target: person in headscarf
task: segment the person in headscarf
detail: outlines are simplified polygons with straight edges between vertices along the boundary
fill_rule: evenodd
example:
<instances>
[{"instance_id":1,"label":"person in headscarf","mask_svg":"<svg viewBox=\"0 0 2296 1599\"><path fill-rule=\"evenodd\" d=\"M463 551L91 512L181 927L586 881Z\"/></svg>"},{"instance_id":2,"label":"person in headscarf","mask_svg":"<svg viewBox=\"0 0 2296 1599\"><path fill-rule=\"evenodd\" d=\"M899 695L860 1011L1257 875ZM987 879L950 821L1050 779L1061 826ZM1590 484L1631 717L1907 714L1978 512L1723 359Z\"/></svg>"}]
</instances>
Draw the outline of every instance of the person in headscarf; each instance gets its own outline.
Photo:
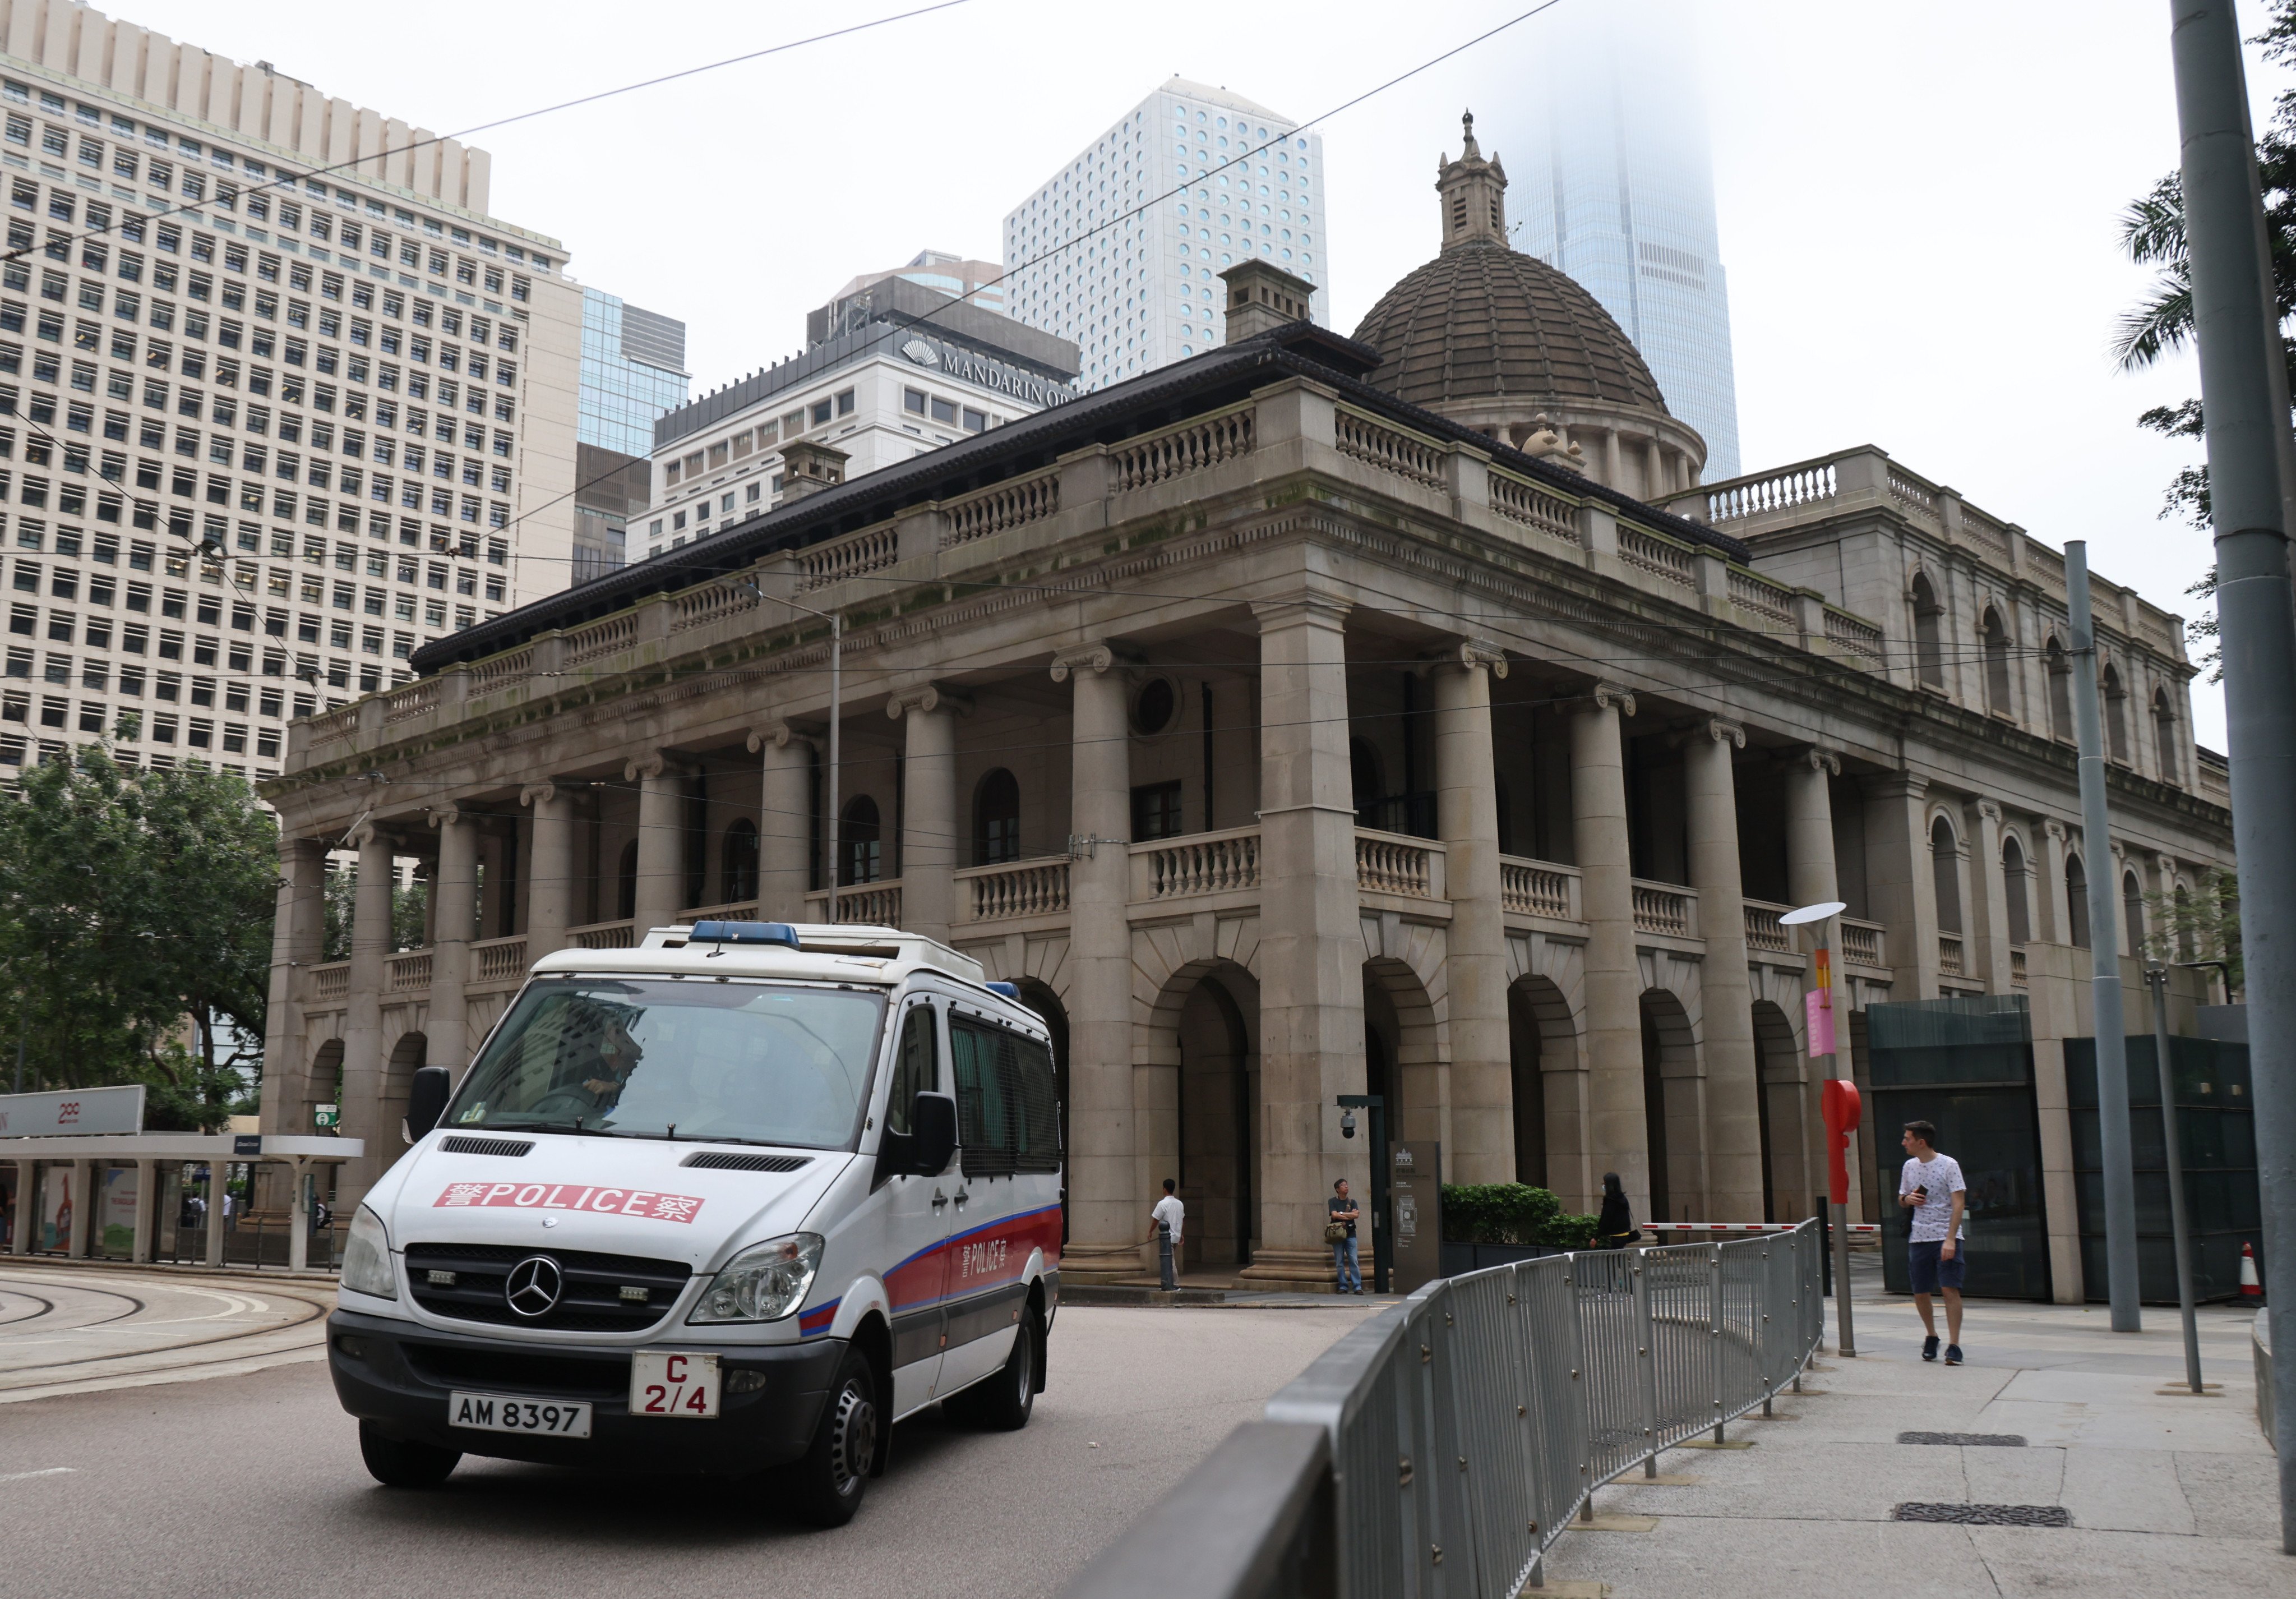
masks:
<instances>
[{"instance_id":1,"label":"person in headscarf","mask_svg":"<svg viewBox=\"0 0 2296 1599\"><path fill-rule=\"evenodd\" d=\"M1629 1204L1617 1173L1605 1173L1603 1176L1603 1193L1595 1241L1595 1247L1607 1249L1623 1248L1638 1240L1642 1233L1633 1218Z\"/></svg>"}]
</instances>

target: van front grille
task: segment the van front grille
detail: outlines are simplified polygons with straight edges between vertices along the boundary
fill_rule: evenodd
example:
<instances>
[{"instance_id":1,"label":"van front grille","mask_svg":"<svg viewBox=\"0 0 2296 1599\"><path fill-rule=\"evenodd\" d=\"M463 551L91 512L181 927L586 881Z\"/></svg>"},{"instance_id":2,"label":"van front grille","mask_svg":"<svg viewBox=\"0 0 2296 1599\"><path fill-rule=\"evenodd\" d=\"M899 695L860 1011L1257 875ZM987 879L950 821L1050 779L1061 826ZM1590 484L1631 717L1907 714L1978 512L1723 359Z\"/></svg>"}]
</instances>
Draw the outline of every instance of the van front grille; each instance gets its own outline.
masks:
<instances>
[{"instance_id":1,"label":"van front grille","mask_svg":"<svg viewBox=\"0 0 2296 1599\"><path fill-rule=\"evenodd\" d=\"M442 1388L477 1388L491 1390L599 1400L624 1397L628 1391L630 1365L627 1357L587 1358L427 1344L408 1340L400 1345L409 1366L424 1381Z\"/></svg>"},{"instance_id":2,"label":"van front grille","mask_svg":"<svg viewBox=\"0 0 2296 1599\"><path fill-rule=\"evenodd\" d=\"M768 1173L785 1173L797 1170L810 1163L811 1157L739 1153L715 1151L700 1151L688 1155L680 1164L686 1167L752 1171Z\"/></svg>"},{"instance_id":3,"label":"van front grille","mask_svg":"<svg viewBox=\"0 0 2296 1599\"><path fill-rule=\"evenodd\" d=\"M627 1332L643 1331L659 1323L676 1301L693 1269L685 1262L563 1249L465 1243L409 1243L404 1256L414 1302L434 1315L470 1323L569 1331ZM542 1317L525 1317L512 1309L504 1293L507 1278L519 1263L540 1255L557 1264L562 1282L558 1303Z\"/></svg>"}]
</instances>

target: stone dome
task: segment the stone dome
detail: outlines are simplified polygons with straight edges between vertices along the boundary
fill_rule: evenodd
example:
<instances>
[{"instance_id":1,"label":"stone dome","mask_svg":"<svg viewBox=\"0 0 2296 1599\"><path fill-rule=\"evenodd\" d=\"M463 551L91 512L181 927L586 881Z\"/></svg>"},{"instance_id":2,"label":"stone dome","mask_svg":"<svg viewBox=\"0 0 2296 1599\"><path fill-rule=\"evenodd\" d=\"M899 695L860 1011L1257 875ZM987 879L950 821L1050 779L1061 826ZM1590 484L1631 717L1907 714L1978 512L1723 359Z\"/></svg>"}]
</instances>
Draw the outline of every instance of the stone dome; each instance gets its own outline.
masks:
<instances>
[{"instance_id":1,"label":"stone dome","mask_svg":"<svg viewBox=\"0 0 2296 1599\"><path fill-rule=\"evenodd\" d=\"M1354 338L1381 351L1382 362L1365 381L1410 403L1441 410L1447 402L1511 398L1535 402L1581 402L1665 412L1664 399L1644 360L1616 321L1587 290L1562 272L1494 240L1476 239L1448 249L1390 287L1355 331Z\"/></svg>"}]
</instances>

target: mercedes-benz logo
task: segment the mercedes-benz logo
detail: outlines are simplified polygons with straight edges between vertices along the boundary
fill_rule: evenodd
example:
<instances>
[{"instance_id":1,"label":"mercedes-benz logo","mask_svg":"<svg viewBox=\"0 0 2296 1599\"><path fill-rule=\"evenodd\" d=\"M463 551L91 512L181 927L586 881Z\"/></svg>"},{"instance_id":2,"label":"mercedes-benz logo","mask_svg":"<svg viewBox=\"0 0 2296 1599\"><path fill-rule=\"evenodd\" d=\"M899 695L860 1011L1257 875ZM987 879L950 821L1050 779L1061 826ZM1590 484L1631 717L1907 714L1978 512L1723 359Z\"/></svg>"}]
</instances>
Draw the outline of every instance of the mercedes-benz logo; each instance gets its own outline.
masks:
<instances>
[{"instance_id":1,"label":"mercedes-benz logo","mask_svg":"<svg viewBox=\"0 0 2296 1599\"><path fill-rule=\"evenodd\" d=\"M523 1259L512 1268L504 1282L504 1298L514 1314L529 1320L545 1316L556 1306L562 1290L562 1274L559 1265L550 1257L539 1255Z\"/></svg>"}]
</instances>

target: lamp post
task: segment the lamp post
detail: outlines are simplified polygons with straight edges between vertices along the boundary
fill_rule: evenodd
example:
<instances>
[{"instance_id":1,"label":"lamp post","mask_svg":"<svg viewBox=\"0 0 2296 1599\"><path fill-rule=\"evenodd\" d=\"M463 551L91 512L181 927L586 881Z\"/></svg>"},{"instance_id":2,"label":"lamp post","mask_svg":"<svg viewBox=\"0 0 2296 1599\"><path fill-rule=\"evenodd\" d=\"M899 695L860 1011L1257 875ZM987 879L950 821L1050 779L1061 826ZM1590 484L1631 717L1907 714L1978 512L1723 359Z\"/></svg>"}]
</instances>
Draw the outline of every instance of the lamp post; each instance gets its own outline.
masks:
<instances>
[{"instance_id":1,"label":"lamp post","mask_svg":"<svg viewBox=\"0 0 2296 1599\"><path fill-rule=\"evenodd\" d=\"M1848 1264L1846 1145L1848 1135L1857 1125L1858 1097L1853 1084L1835 1081L1837 1043L1827 924L1848 908L1845 902L1833 901L1805 905L1780 915L1781 926L1809 926L1813 927L1812 985L1806 995L1806 1027L1808 1056L1822 1059L1827 1081L1824 1107L1826 1118L1838 1351L1843 1357L1856 1357Z\"/></svg>"},{"instance_id":2,"label":"lamp post","mask_svg":"<svg viewBox=\"0 0 2296 1599\"><path fill-rule=\"evenodd\" d=\"M2144 974L2152 996L2156 1065L2170 1199L2170 1216L2188 1386L2195 1395L2205 1393L2200 1362L2177 1113L2170 1058L2170 1040L2168 1016L2168 966L2149 962Z\"/></svg>"}]
</instances>

